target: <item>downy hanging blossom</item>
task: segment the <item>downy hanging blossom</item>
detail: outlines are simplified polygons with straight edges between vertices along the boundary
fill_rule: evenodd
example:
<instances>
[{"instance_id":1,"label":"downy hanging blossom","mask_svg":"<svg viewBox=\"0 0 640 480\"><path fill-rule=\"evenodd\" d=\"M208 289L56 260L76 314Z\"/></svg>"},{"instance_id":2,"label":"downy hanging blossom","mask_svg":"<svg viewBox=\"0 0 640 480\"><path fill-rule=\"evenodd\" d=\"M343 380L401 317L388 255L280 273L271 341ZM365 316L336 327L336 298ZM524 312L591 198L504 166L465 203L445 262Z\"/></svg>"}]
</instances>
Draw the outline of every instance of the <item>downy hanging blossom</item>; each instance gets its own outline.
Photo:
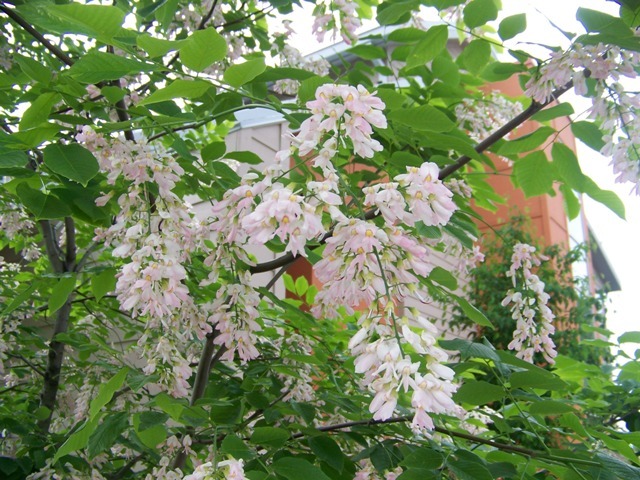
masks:
<instances>
[{"instance_id":1,"label":"downy hanging blossom","mask_svg":"<svg viewBox=\"0 0 640 480\"><path fill-rule=\"evenodd\" d=\"M396 182L380 183L363 189L365 195L364 206L375 206L389 224L399 221L411 226L417 221L421 221L428 226L446 225L457 207L452 199L453 194L442 181L438 179L439 170L436 164L429 162L425 162L419 167L407 167L407 173L395 177Z\"/></svg>"},{"instance_id":2,"label":"downy hanging blossom","mask_svg":"<svg viewBox=\"0 0 640 480\"><path fill-rule=\"evenodd\" d=\"M349 348L355 357L355 371L364 375L363 383L375 396L369 408L375 420L384 420L390 418L394 412L401 393L411 393L411 404L415 411L412 426L418 431L433 430L434 426L430 413L460 415L464 412L451 399L458 387L452 383L454 372L443 364L449 359L447 353L436 345L437 329L433 324L423 317L414 309L408 309L407 315L397 319L393 313L395 306L389 303L384 315L368 313L360 318L359 323L361 329L350 339ZM421 371L421 363L412 361L406 352L411 351L419 355L425 363L426 373Z\"/></svg>"},{"instance_id":3,"label":"downy hanging blossom","mask_svg":"<svg viewBox=\"0 0 640 480\"><path fill-rule=\"evenodd\" d=\"M458 123L461 127L469 131L469 136L478 142L486 139L489 135L522 112L523 108L522 104L517 101L512 102L506 99L506 97L494 91L487 97L485 96L479 99L464 98L455 108L455 112ZM505 138L509 138L510 134Z\"/></svg>"},{"instance_id":4,"label":"downy hanging blossom","mask_svg":"<svg viewBox=\"0 0 640 480\"><path fill-rule=\"evenodd\" d=\"M382 150L382 145L376 140L371 138L374 127L383 129L387 127L386 116L381 112L386 106L380 99L360 85L356 88L348 85L327 84L319 87L316 91L315 99L306 104L313 115L301 124L299 133L292 140L301 157L316 151L314 166L322 168L325 176L336 171L330 160L336 155L339 139L343 144L349 140L355 154L364 158L371 158L375 152Z\"/></svg>"},{"instance_id":5,"label":"downy hanging blossom","mask_svg":"<svg viewBox=\"0 0 640 480\"><path fill-rule=\"evenodd\" d=\"M632 191L640 196L640 94L628 92L619 81L622 77L637 78L636 70L640 64L640 52L627 51L617 46L599 44L595 45L583 45L576 43L567 52L552 52L551 57L527 83L525 94L542 103L550 99L553 90L573 81L575 94L591 97L592 105L589 116L599 123L604 135L602 139L605 143L600 152L611 159L611 163L617 182L629 182L634 184ZM586 78L596 80L593 92L588 92Z\"/></svg>"},{"instance_id":6,"label":"downy hanging blossom","mask_svg":"<svg viewBox=\"0 0 640 480\"><path fill-rule=\"evenodd\" d=\"M314 33L318 42L323 42L327 32L330 32L332 39L336 38L338 31L347 45L357 41L358 37L356 31L361 25L361 21L356 15L356 11L358 7L357 3L352 0L330 0L319 3L313 10L314 21L312 28L312 33Z\"/></svg>"},{"instance_id":7,"label":"downy hanging blossom","mask_svg":"<svg viewBox=\"0 0 640 480\"><path fill-rule=\"evenodd\" d=\"M192 474L184 476L182 480L214 480L219 478L223 478L226 480L247 480L244 471L244 464L243 460L237 460L233 458L228 458L230 459L219 462L215 465L211 462L204 463L198 466Z\"/></svg>"},{"instance_id":8,"label":"downy hanging blossom","mask_svg":"<svg viewBox=\"0 0 640 480\"><path fill-rule=\"evenodd\" d=\"M548 363L553 364L556 356L555 345L550 336L556 331L552 323L555 316L547 305L549 295L544 292L544 283L532 272L532 268L540 265L546 258L535 253L536 248L526 244L519 243L514 246L514 252L512 256L512 265L506 275L512 279L514 288L509 290L502 303L504 307L511 305L512 318L516 321L516 328L513 334L513 340L509 343L508 348L517 352L515 356L533 364L534 353L540 352Z\"/></svg>"},{"instance_id":9,"label":"downy hanging blossom","mask_svg":"<svg viewBox=\"0 0 640 480\"><path fill-rule=\"evenodd\" d=\"M191 358L183 352L194 336L201 339L212 330L204 315L195 304L186 285L187 272L184 265L200 245L204 230L187 205L171 190L184 172L172 156L160 146L147 144L144 139L134 142L117 139L107 139L85 126L76 139L85 145L97 158L102 171L107 175L107 184L114 185L123 180L128 189L118 197L119 212L112 226L105 230L96 229L96 239L115 247L111 254L126 261L117 275L115 292L122 309L131 313L132 317L143 316L146 321L145 330L138 342L139 351L146 360L145 372L158 374L157 386L177 397L187 396L189 387L188 380L192 376ZM116 192L112 191L96 200L97 205L105 205ZM157 190L152 203L151 192Z\"/></svg>"}]
</instances>

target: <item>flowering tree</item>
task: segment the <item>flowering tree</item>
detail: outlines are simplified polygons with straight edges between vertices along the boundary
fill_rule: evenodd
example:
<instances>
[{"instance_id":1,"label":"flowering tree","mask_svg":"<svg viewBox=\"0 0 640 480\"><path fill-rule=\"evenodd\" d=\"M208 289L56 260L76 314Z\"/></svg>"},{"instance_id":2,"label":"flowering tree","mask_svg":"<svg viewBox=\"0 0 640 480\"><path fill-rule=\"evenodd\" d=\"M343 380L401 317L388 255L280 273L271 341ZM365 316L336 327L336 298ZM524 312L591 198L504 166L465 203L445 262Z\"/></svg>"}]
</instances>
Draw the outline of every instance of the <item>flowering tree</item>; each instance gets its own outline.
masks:
<instances>
[{"instance_id":1,"label":"flowering tree","mask_svg":"<svg viewBox=\"0 0 640 480\"><path fill-rule=\"evenodd\" d=\"M2 363L0 470L4 478L178 479L555 478L638 478L638 363L632 358L613 376L606 368L555 355L553 315L536 269L543 259L527 244L514 245L511 289L503 302L513 311L513 352L463 340L439 341L433 321L412 305L455 301L472 321L491 329L492 320L456 293L457 277L481 259L471 202L489 209L500 199L484 180L498 156L514 162L514 181L528 196L562 191L569 216L578 215L578 194L589 195L623 217L621 201L583 174L572 151L561 142L550 121L573 111L560 97L570 89L593 100L587 119L571 123L573 134L610 158L615 176L639 193L638 97L625 89L622 77L636 77L640 39L633 34L640 11L624 1L618 17L582 8L576 14L586 33L572 36L569 49L550 48L550 55L538 59L510 40L526 30L526 15L499 17L499 0L317 1L313 10L315 36L342 37L356 62L347 70L322 58L306 58L288 41L293 25L284 20L271 32L267 17L292 12L290 0L150 0L83 3L0 1L2 19L0 106L0 210L2 229L0 356ZM289 123L288 148L265 160L250 152L227 152L224 140L238 112L260 107L277 112ZM526 94L515 100L492 90L489 83L514 77L521 80ZM317 284L285 274L301 256L312 264ZM357 38L361 20L373 16L382 27L374 36ZM531 117L539 122L534 133L514 139L508 136ZM453 273L434 266L433 257L447 254L460 266ZM529 362L540 351L551 367L545 370ZM276 259L260 262L256 253L266 246ZM280 281L291 293L285 297L273 293ZM638 332L623 335L618 342L638 341ZM512 58L500 62L496 54L505 48ZM553 142L550 155L536 148ZM256 275L273 272L263 284ZM198 216L186 200L199 204Z\"/></svg>"}]
</instances>

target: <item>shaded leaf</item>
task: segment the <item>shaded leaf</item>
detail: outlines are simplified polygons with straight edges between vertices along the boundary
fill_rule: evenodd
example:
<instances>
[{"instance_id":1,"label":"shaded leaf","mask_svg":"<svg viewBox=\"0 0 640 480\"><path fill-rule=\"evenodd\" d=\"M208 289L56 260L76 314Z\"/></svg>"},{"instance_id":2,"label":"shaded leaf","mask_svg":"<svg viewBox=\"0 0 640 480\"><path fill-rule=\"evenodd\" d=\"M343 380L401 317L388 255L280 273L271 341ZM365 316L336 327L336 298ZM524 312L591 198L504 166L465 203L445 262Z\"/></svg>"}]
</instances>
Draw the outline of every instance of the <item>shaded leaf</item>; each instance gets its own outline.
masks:
<instances>
[{"instance_id":1,"label":"shaded leaf","mask_svg":"<svg viewBox=\"0 0 640 480\"><path fill-rule=\"evenodd\" d=\"M43 153L44 163L50 170L64 177L86 186L89 181L96 176L99 171L99 165L97 160L91 152L77 143L73 143L68 145L58 144L53 144L49 145L45 148Z\"/></svg>"},{"instance_id":2,"label":"shaded leaf","mask_svg":"<svg viewBox=\"0 0 640 480\"><path fill-rule=\"evenodd\" d=\"M192 33L182 44L179 50L182 63L187 67L197 72L201 72L215 62L223 60L227 52L227 44L223 37L213 28L207 28L202 30L198 30Z\"/></svg>"}]
</instances>

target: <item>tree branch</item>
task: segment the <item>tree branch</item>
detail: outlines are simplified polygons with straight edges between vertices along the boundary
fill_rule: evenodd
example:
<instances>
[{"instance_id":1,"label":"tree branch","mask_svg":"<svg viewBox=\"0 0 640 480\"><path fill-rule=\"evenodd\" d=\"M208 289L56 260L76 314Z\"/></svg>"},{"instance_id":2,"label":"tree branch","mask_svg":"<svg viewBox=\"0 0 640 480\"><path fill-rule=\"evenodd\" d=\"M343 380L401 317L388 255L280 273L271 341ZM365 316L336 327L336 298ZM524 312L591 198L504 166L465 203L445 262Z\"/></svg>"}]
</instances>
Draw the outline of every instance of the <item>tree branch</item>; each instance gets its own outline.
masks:
<instances>
[{"instance_id":1,"label":"tree branch","mask_svg":"<svg viewBox=\"0 0 640 480\"><path fill-rule=\"evenodd\" d=\"M74 62L67 54L47 40L47 39L25 20L14 11L1 4L0 6L0 11L4 13L33 37L62 62L69 66L73 65Z\"/></svg>"},{"instance_id":2,"label":"tree branch","mask_svg":"<svg viewBox=\"0 0 640 480\"><path fill-rule=\"evenodd\" d=\"M39 428L44 434L49 431L52 415L55 407L60 380L60 376L64 355L65 343L56 340L56 336L67 331L72 306L73 294L71 294L62 306L56 313L56 318L53 331L49 345L47 364L44 374L44 381L40 399L40 405L48 409L49 415L37 423ZM58 275L74 271L76 259L75 225L72 218L68 217L64 219L66 239L66 253L63 259L51 222L46 220L40 222L44 238L46 251L54 273Z\"/></svg>"},{"instance_id":3,"label":"tree branch","mask_svg":"<svg viewBox=\"0 0 640 480\"><path fill-rule=\"evenodd\" d=\"M211 369L214 364L222 355L227 349L222 345L214 356L213 352L215 347L214 342L216 335L215 329L212 333L207 334L205 342L198 366L194 383L190 404L192 407L202 397L206 389ZM181 449L175 457L173 464L173 469L183 468L187 457L185 450ZM189 434L193 432L193 427L188 427L186 433Z\"/></svg>"},{"instance_id":4,"label":"tree branch","mask_svg":"<svg viewBox=\"0 0 640 480\"><path fill-rule=\"evenodd\" d=\"M551 99L543 103L534 102L523 112L504 125L484 140L475 146L474 150L479 153L483 153L497 142L528 120L536 113L540 111L553 102L573 87L573 82L571 81L551 93ZM253 274L266 272L290 265L301 256L288 253L273 260L255 265L249 268L249 272ZM458 170L471 161L470 156L464 155L458 158L454 163L441 169L439 173L439 179L443 180ZM321 246L334 234L332 229L320 240L319 246L309 248L312 250ZM370 220L378 216L375 208L365 212L365 219Z\"/></svg>"},{"instance_id":5,"label":"tree branch","mask_svg":"<svg viewBox=\"0 0 640 480\"><path fill-rule=\"evenodd\" d=\"M520 447L515 445L498 442L469 434L455 431L445 428L436 426L434 430L439 433L453 437L464 439L479 444L488 445L500 450L515 453L533 458L540 458L562 463L577 464L600 467L601 463L589 460L552 455L548 454L547 452ZM400 417L394 417L384 420L364 420L347 422L339 424L318 427L317 431L328 432L342 430L358 426L371 426L398 423L406 423L413 420L411 416L404 416ZM292 435L292 439L305 437L309 434L301 432Z\"/></svg>"}]
</instances>

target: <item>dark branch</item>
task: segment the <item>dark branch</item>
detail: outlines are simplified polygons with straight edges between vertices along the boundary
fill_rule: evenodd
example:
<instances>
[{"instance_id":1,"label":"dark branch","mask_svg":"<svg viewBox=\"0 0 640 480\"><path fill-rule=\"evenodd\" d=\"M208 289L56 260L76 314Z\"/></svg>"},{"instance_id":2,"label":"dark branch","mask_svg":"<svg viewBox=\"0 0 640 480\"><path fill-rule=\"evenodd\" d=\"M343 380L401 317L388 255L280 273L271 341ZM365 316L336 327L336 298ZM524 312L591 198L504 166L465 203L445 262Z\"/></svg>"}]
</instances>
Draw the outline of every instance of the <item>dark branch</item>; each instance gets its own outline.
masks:
<instances>
[{"instance_id":1,"label":"dark branch","mask_svg":"<svg viewBox=\"0 0 640 480\"><path fill-rule=\"evenodd\" d=\"M64 52L50 42L39 32L25 20L15 12L3 5L0 5L0 11L4 13L33 37L62 62L69 66L73 65L74 61Z\"/></svg>"},{"instance_id":2,"label":"dark branch","mask_svg":"<svg viewBox=\"0 0 640 480\"><path fill-rule=\"evenodd\" d=\"M206 335L206 337L195 378L190 404L192 407L204 394L208 381L210 372L213 365L227 349L222 345L214 356L214 340L216 335L215 331ZM173 468L175 469L183 467L187 457L185 450L181 449L176 456L173 463ZM193 428L189 427L186 433L189 434L193 433Z\"/></svg>"},{"instance_id":3,"label":"dark branch","mask_svg":"<svg viewBox=\"0 0 640 480\"><path fill-rule=\"evenodd\" d=\"M488 445L503 451L507 451L533 458L536 457L562 463L590 465L591 466L601 466L598 462L587 460L561 456L549 455L547 452L525 448L515 445L498 442L466 433L458 432L445 428L436 426L434 430L439 433L458 438L464 439L474 443ZM358 426L371 426L398 423L406 423L412 420L412 416L404 416L400 417L394 417L384 420L364 420L347 422L339 424L318 427L317 431L328 432L342 430ZM309 434L300 432L291 436L294 439L303 437Z\"/></svg>"}]
</instances>

